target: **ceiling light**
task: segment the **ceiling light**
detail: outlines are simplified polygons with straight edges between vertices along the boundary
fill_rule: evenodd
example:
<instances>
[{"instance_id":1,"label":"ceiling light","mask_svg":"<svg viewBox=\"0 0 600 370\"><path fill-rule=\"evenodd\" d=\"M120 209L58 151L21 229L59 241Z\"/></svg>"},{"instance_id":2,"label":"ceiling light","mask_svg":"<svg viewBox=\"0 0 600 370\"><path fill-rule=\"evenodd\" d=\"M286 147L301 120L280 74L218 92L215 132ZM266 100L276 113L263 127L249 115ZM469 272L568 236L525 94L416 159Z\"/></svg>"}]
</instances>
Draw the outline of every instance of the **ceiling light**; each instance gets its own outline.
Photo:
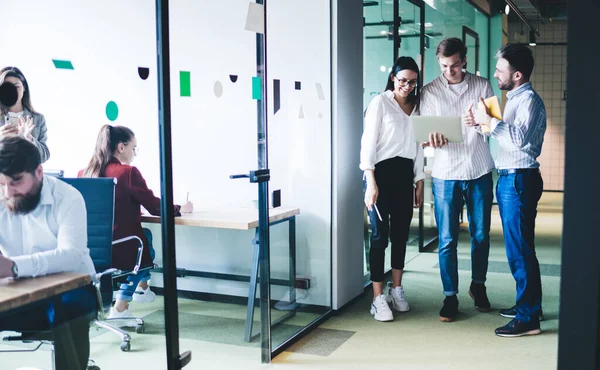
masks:
<instances>
[{"instance_id":1,"label":"ceiling light","mask_svg":"<svg viewBox=\"0 0 600 370\"><path fill-rule=\"evenodd\" d=\"M530 30L529 43L530 46L536 46L536 35L534 29Z\"/></svg>"},{"instance_id":2,"label":"ceiling light","mask_svg":"<svg viewBox=\"0 0 600 370\"><path fill-rule=\"evenodd\" d=\"M429 22L426 22L425 25L426 28L429 28L433 26L433 24Z\"/></svg>"},{"instance_id":3,"label":"ceiling light","mask_svg":"<svg viewBox=\"0 0 600 370\"><path fill-rule=\"evenodd\" d=\"M387 35L388 33L388 31L382 30L380 32L381 35Z\"/></svg>"},{"instance_id":4,"label":"ceiling light","mask_svg":"<svg viewBox=\"0 0 600 370\"><path fill-rule=\"evenodd\" d=\"M508 15L510 11L510 7L507 3L504 10L504 11L506 15Z\"/></svg>"},{"instance_id":5,"label":"ceiling light","mask_svg":"<svg viewBox=\"0 0 600 370\"><path fill-rule=\"evenodd\" d=\"M386 68L383 64L380 68L381 72L386 72Z\"/></svg>"}]
</instances>

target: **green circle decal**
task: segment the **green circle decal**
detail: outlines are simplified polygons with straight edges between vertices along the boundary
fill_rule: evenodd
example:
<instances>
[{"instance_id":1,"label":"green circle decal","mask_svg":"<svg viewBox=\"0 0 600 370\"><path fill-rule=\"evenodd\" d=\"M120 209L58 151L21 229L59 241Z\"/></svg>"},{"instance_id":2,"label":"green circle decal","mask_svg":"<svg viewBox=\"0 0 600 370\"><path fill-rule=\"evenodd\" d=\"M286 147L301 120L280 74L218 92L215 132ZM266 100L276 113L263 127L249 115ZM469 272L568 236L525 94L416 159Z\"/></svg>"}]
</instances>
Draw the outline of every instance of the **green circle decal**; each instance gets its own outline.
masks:
<instances>
[{"instance_id":1,"label":"green circle decal","mask_svg":"<svg viewBox=\"0 0 600 370\"><path fill-rule=\"evenodd\" d=\"M106 114L107 118L111 121L115 121L117 119L118 115L118 105L113 101L109 101L106 106Z\"/></svg>"}]
</instances>

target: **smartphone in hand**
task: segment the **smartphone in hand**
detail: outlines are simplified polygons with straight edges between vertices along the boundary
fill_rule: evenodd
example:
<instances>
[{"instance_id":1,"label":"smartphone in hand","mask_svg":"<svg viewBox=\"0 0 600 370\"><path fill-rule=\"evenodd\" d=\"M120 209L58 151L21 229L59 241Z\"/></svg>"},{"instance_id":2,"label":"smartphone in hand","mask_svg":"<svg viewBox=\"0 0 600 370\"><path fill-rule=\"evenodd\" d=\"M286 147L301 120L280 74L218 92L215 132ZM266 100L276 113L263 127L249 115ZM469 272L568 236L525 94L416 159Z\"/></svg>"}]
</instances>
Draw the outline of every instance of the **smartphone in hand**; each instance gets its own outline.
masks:
<instances>
[{"instance_id":1,"label":"smartphone in hand","mask_svg":"<svg viewBox=\"0 0 600 370\"><path fill-rule=\"evenodd\" d=\"M18 126L19 122L19 117L15 117L9 116L6 124L11 124L17 126Z\"/></svg>"}]
</instances>

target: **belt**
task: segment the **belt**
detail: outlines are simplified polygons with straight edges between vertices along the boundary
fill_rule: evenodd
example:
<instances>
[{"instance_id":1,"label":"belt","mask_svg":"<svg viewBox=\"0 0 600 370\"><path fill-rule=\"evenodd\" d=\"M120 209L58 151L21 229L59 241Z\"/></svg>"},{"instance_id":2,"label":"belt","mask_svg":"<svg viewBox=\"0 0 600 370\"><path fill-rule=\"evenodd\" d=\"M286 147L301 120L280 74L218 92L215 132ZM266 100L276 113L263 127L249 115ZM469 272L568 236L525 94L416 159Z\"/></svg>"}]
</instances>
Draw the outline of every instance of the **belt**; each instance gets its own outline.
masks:
<instances>
[{"instance_id":1,"label":"belt","mask_svg":"<svg viewBox=\"0 0 600 370\"><path fill-rule=\"evenodd\" d=\"M526 169L501 169L497 170L499 176L506 176L512 174L521 173L534 172L540 174L540 172L539 168L528 168Z\"/></svg>"}]
</instances>

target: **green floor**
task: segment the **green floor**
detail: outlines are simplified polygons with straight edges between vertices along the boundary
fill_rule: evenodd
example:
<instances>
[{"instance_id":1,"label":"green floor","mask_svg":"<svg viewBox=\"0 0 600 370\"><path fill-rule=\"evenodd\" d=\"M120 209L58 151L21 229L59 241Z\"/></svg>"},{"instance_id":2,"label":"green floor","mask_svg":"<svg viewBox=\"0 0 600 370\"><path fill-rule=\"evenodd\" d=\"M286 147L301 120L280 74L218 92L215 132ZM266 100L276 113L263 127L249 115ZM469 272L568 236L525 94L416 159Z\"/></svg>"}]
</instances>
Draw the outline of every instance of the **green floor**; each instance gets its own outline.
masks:
<instances>
[{"instance_id":1,"label":"green floor","mask_svg":"<svg viewBox=\"0 0 600 370\"><path fill-rule=\"evenodd\" d=\"M491 313L478 313L466 293L470 282L469 259L469 243L464 226L459 247L460 315L455 323L442 323L438 321L438 313L443 299L436 253L411 254L404 277L405 293L411 305L411 312L396 315L392 323L377 323L369 313L370 291L345 310L337 313L319 327L274 360L271 365L260 365L260 349L256 343L247 344L241 341L245 311L243 306L184 300L180 300L181 351L192 350L192 363L185 369L379 369L556 369L559 289L560 239L562 228L562 194L545 193L539 208L536 230L536 241L538 257L543 267L543 306L546 319L542 324L543 334L533 337L510 339L494 336L494 329L508 321L498 315L497 309L511 306L515 299L515 284L507 266L498 214L495 209L492 219L492 247L490 253L490 270L487 283L489 297L494 309ZM132 351L127 353L119 351L119 340L113 334L104 332L93 333L91 356L102 369L166 369L164 328L162 317L162 304L161 299L148 305L132 304L132 312L147 317L149 331L145 334L132 334ZM0 370L14 369L27 366L50 370L50 352L46 349L32 353L1 354ZM317 316L300 313L279 330L281 335L292 332ZM0 345L0 349L17 348Z\"/></svg>"}]
</instances>

